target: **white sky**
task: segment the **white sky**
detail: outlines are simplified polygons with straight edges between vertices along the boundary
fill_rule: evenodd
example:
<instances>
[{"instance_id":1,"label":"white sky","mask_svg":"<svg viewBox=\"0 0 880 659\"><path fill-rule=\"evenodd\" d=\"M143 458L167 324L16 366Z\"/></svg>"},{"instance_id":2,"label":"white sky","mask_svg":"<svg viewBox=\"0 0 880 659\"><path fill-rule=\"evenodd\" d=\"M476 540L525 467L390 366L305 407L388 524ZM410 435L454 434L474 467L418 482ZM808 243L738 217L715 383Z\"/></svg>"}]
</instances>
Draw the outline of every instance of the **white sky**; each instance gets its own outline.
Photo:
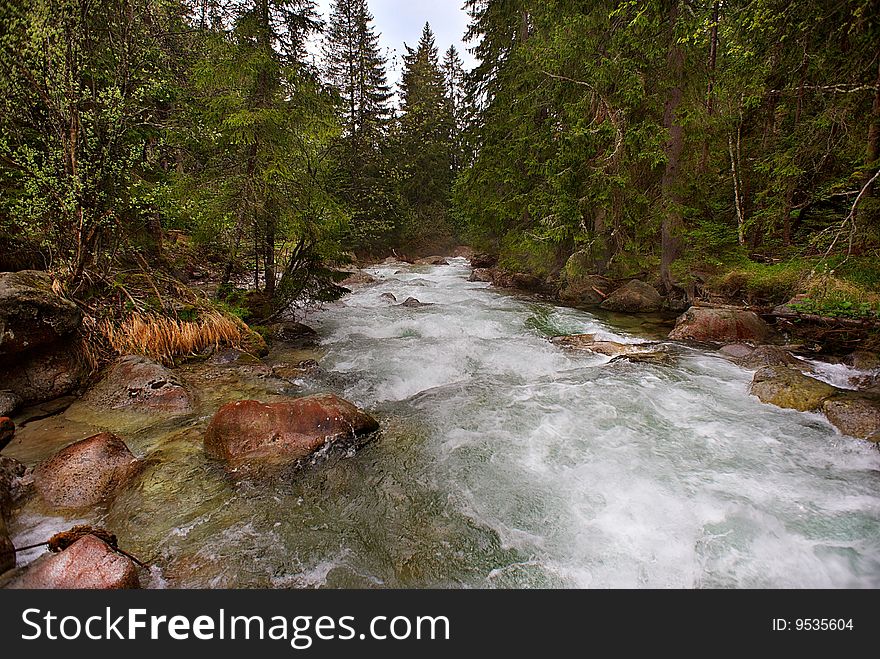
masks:
<instances>
[{"instance_id":1,"label":"white sky","mask_svg":"<svg viewBox=\"0 0 880 659\"><path fill-rule=\"evenodd\" d=\"M468 51L468 47L474 44L464 44L463 39L469 19L463 8L464 0L368 0L370 10L374 17L374 29L379 33L382 52L388 59L388 78L390 83L395 84L399 81L403 43L413 47L418 43L425 21L429 22L436 36L436 41L441 58L450 45L454 44L459 51L466 70L475 67L476 61ZM325 20L328 18L331 0L318 0L318 6Z\"/></svg>"}]
</instances>

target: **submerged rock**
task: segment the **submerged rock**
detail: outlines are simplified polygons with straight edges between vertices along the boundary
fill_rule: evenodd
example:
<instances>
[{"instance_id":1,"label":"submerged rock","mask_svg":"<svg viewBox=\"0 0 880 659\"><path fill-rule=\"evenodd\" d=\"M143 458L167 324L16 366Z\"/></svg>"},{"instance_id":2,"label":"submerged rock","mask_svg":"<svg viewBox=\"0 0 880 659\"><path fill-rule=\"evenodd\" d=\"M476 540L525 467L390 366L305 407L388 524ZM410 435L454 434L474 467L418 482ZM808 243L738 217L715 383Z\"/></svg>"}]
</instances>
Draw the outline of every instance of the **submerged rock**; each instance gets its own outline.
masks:
<instances>
[{"instance_id":1,"label":"submerged rock","mask_svg":"<svg viewBox=\"0 0 880 659\"><path fill-rule=\"evenodd\" d=\"M0 451L4 448L12 441L15 431L15 424L9 417L0 417Z\"/></svg>"},{"instance_id":2,"label":"submerged rock","mask_svg":"<svg viewBox=\"0 0 880 659\"><path fill-rule=\"evenodd\" d=\"M377 279L371 275L363 271L358 270L358 271L349 272L348 276L340 282L340 286L347 287L361 285L366 285L376 283Z\"/></svg>"},{"instance_id":3,"label":"submerged rock","mask_svg":"<svg viewBox=\"0 0 880 659\"><path fill-rule=\"evenodd\" d=\"M24 271L0 273L0 356L9 355L53 343L75 331L82 324L82 313L74 303L62 298L53 291L51 276L45 272L26 270Z\"/></svg>"},{"instance_id":4,"label":"submerged rock","mask_svg":"<svg viewBox=\"0 0 880 659\"><path fill-rule=\"evenodd\" d=\"M658 366L674 366L676 363L675 357L670 353L661 351L654 351L650 352L638 352L619 355L613 358L610 363L622 362L623 361L634 363Z\"/></svg>"},{"instance_id":5,"label":"submerged rock","mask_svg":"<svg viewBox=\"0 0 880 659\"><path fill-rule=\"evenodd\" d=\"M18 500L23 497L27 487L21 483L27 470L24 464L8 456L0 456L0 516L8 521L11 517L13 508Z\"/></svg>"},{"instance_id":6,"label":"submerged rock","mask_svg":"<svg viewBox=\"0 0 880 659\"><path fill-rule=\"evenodd\" d=\"M803 363L782 347L770 345L763 345L757 347L746 356L738 360L738 363L745 368L752 369L757 369L770 366L783 366L802 365Z\"/></svg>"},{"instance_id":7,"label":"submerged rock","mask_svg":"<svg viewBox=\"0 0 880 659\"><path fill-rule=\"evenodd\" d=\"M601 304L601 308L612 311L631 313L650 313L659 311L663 304L663 299L654 287L639 280L631 280L610 294Z\"/></svg>"},{"instance_id":8,"label":"submerged rock","mask_svg":"<svg viewBox=\"0 0 880 659\"><path fill-rule=\"evenodd\" d=\"M691 307L677 319L675 327L669 334L669 339L680 340L689 340L701 342L734 342L749 341L762 342L770 336L772 330L755 312L733 309L697 307Z\"/></svg>"},{"instance_id":9,"label":"submerged rock","mask_svg":"<svg viewBox=\"0 0 880 659\"><path fill-rule=\"evenodd\" d=\"M379 426L375 419L349 402L330 394L320 394L288 401L267 403L251 400L230 403L220 408L211 421L205 434L204 445L207 453L233 466L255 461L288 463L300 461L339 441L353 440L378 430Z\"/></svg>"},{"instance_id":10,"label":"submerged rock","mask_svg":"<svg viewBox=\"0 0 880 659\"><path fill-rule=\"evenodd\" d=\"M880 442L880 396L871 396L854 393L846 393L824 400L823 411L828 419L841 433L876 442Z\"/></svg>"},{"instance_id":11,"label":"submerged rock","mask_svg":"<svg viewBox=\"0 0 880 659\"><path fill-rule=\"evenodd\" d=\"M190 413L193 408L191 397L186 388L170 370L144 357L130 355L119 358L110 368L105 376L83 399L93 407L115 410L122 409L143 413L153 413L174 415Z\"/></svg>"},{"instance_id":12,"label":"submerged rock","mask_svg":"<svg viewBox=\"0 0 880 659\"><path fill-rule=\"evenodd\" d=\"M444 265L449 265L447 259L441 256L430 256L428 257L422 258L415 260L414 264L419 265L433 265L437 266Z\"/></svg>"},{"instance_id":13,"label":"submerged rock","mask_svg":"<svg viewBox=\"0 0 880 659\"><path fill-rule=\"evenodd\" d=\"M9 535L5 519L0 514L0 574L14 567L16 563L16 555L14 551L14 546Z\"/></svg>"},{"instance_id":14,"label":"submerged rock","mask_svg":"<svg viewBox=\"0 0 880 659\"><path fill-rule=\"evenodd\" d=\"M753 352L754 348L744 344L729 344L720 348L719 351L726 356L736 359L741 359L749 356Z\"/></svg>"},{"instance_id":15,"label":"submerged rock","mask_svg":"<svg viewBox=\"0 0 880 659\"><path fill-rule=\"evenodd\" d=\"M8 417L15 413L19 409L23 402L20 396L11 390L2 390L0 393L0 417Z\"/></svg>"},{"instance_id":16,"label":"submerged rock","mask_svg":"<svg viewBox=\"0 0 880 659\"><path fill-rule=\"evenodd\" d=\"M779 407L807 411L817 410L821 407L824 401L839 392L835 387L805 375L794 369L783 366L770 366L762 368L756 372L751 387L751 393L759 398L762 402L775 405Z\"/></svg>"},{"instance_id":17,"label":"submerged rock","mask_svg":"<svg viewBox=\"0 0 880 659\"><path fill-rule=\"evenodd\" d=\"M46 504L54 508L65 509L82 509L108 501L137 474L143 463L135 457L121 439L111 433L104 432L74 443L61 450L51 458L38 465L34 471L34 484L37 492Z\"/></svg>"},{"instance_id":18,"label":"submerged rock","mask_svg":"<svg viewBox=\"0 0 880 659\"><path fill-rule=\"evenodd\" d=\"M308 375L316 373L320 368L318 361L311 359L302 360L294 364L286 363L280 363L273 365L272 370L273 375L288 381L293 381Z\"/></svg>"},{"instance_id":19,"label":"submerged rock","mask_svg":"<svg viewBox=\"0 0 880 659\"><path fill-rule=\"evenodd\" d=\"M404 302L396 306L400 307L417 308L428 306L433 306L432 303L425 303L421 302L417 299L412 297L408 297Z\"/></svg>"},{"instance_id":20,"label":"submerged rock","mask_svg":"<svg viewBox=\"0 0 880 659\"><path fill-rule=\"evenodd\" d=\"M570 335L553 337L550 339L551 343L567 348L571 349L587 351L613 357L637 353L642 353L646 352L644 349L647 344L624 344L612 341L597 341L594 334L582 334L578 335Z\"/></svg>"},{"instance_id":21,"label":"submerged rock","mask_svg":"<svg viewBox=\"0 0 880 659\"><path fill-rule=\"evenodd\" d=\"M92 535L85 535L60 553L44 555L29 566L9 587L15 589L131 589L140 587L137 569L134 563L128 558L116 552L104 541Z\"/></svg>"}]
</instances>

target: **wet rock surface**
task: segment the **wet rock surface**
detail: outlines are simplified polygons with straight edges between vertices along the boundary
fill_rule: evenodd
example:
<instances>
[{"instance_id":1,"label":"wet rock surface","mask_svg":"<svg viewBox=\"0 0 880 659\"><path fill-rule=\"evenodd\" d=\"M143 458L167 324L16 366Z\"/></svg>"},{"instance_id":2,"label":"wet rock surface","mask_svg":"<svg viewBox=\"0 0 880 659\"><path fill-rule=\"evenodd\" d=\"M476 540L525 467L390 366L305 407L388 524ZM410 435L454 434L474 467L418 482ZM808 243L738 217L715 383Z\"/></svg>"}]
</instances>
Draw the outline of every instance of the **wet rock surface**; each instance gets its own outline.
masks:
<instances>
[{"instance_id":1,"label":"wet rock surface","mask_svg":"<svg viewBox=\"0 0 880 659\"><path fill-rule=\"evenodd\" d=\"M786 408L802 411L812 411L821 408L824 401L839 392L835 387L805 375L794 369L784 366L772 366L762 368L755 373L750 391L763 402Z\"/></svg>"},{"instance_id":2,"label":"wet rock surface","mask_svg":"<svg viewBox=\"0 0 880 659\"><path fill-rule=\"evenodd\" d=\"M193 403L189 392L173 372L157 363L140 356L125 356L120 358L113 364L100 382L85 395L84 400L93 407L115 410L124 409L147 414L151 413L172 415L190 413L193 409Z\"/></svg>"},{"instance_id":3,"label":"wet rock surface","mask_svg":"<svg viewBox=\"0 0 880 659\"><path fill-rule=\"evenodd\" d=\"M214 415L205 434L204 445L207 453L234 466L253 461L282 462L286 463L300 461L338 440L354 439L378 430L378 424L372 417L349 402L331 394L320 394L288 401L267 403L251 400L226 404Z\"/></svg>"},{"instance_id":4,"label":"wet rock surface","mask_svg":"<svg viewBox=\"0 0 880 659\"><path fill-rule=\"evenodd\" d=\"M614 291L600 304L601 308L612 311L631 313L651 313L659 311L663 305L663 299L654 287L640 280L632 280Z\"/></svg>"},{"instance_id":5,"label":"wet rock surface","mask_svg":"<svg viewBox=\"0 0 880 659\"><path fill-rule=\"evenodd\" d=\"M86 535L58 554L48 554L38 559L24 570L8 587L14 589L131 589L140 587L137 567L130 559L114 551L108 544L92 535Z\"/></svg>"},{"instance_id":6,"label":"wet rock surface","mask_svg":"<svg viewBox=\"0 0 880 659\"><path fill-rule=\"evenodd\" d=\"M771 336L770 326L753 312L733 309L700 307L692 307L679 317L674 328L669 335L670 340L688 340L707 343L718 342L726 343L747 341L762 342Z\"/></svg>"},{"instance_id":7,"label":"wet rock surface","mask_svg":"<svg viewBox=\"0 0 880 659\"><path fill-rule=\"evenodd\" d=\"M123 441L115 435L105 432L74 443L58 452L55 456L37 466L34 471L34 483L36 491L48 506L59 509L83 509L108 501L138 473L142 464L131 452Z\"/></svg>"}]
</instances>

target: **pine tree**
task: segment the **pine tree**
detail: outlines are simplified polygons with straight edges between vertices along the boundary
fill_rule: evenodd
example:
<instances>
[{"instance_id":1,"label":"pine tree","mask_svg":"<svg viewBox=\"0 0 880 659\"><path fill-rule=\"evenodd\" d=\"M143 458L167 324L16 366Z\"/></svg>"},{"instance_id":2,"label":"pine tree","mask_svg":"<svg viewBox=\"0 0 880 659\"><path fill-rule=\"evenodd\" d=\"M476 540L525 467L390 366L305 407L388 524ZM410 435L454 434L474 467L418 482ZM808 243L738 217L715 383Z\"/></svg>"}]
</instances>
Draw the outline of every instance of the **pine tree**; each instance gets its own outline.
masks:
<instances>
[{"instance_id":1,"label":"pine tree","mask_svg":"<svg viewBox=\"0 0 880 659\"><path fill-rule=\"evenodd\" d=\"M401 185L401 195L407 210L410 232L417 238L426 238L430 231L437 237L449 229L446 215L452 179L453 153L450 137L455 129L452 107L448 99L446 82L440 66L438 51L430 25L426 23L416 49L405 46L404 69L401 85L401 114L398 137L400 158L405 168L405 175Z\"/></svg>"},{"instance_id":2,"label":"pine tree","mask_svg":"<svg viewBox=\"0 0 880 659\"><path fill-rule=\"evenodd\" d=\"M396 220L397 207L393 173L387 157L387 139L392 111L390 105L391 91L386 78L386 62L381 53L366 0L333 0L324 46L324 76L340 97L339 108L342 117L343 135L339 145L340 186L343 196L352 209L353 247L370 247L389 240Z\"/></svg>"},{"instance_id":3,"label":"pine tree","mask_svg":"<svg viewBox=\"0 0 880 659\"><path fill-rule=\"evenodd\" d=\"M467 80L462 61L455 46L451 45L445 54L442 67L446 89L446 94L453 120L450 142L452 146L452 164L453 174L457 174L470 160L465 136L468 124L472 119L473 111L468 101Z\"/></svg>"}]
</instances>

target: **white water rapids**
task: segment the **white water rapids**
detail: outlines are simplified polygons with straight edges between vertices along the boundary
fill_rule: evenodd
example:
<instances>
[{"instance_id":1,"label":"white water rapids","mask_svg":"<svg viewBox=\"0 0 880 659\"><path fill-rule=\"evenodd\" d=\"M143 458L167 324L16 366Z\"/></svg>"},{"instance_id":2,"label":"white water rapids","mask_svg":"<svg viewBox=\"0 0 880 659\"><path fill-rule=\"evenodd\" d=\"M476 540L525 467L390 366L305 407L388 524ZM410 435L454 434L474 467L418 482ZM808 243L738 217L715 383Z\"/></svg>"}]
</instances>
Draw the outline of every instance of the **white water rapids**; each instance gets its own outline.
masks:
<instances>
[{"instance_id":1,"label":"white water rapids","mask_svg":"<svg viewBox=\"0 0 880 659\"><path fill-rule=\"evenodd\" d=\"M481 566L464 581L472 586L655 587L880 587L880 454L868 443L839 435L822 417L763 405L747 392L752 374L711 353L683 349L676 367L610 362L608 357L568 352L547 342L547 335L590 332L621 343L641 340L616 333L588 313L520 299L467 280L470 269L462 258L446 267L386 265L368 270L382 282L349 295L341 304L311 317L331 348L322 366L345 375L342 393L361 406L411 417L422 430L420 464L408 466L421 486L432 490L448 507L496 535L504 561ZM434 306L405 309L379 297L389 291L401 302L410 295ZM402 439L391 431L379 441L386 445ZM407 506L407 492L401 492L400 506ZM467 543L450 551L466 554ZM441 586L450 575L438 575Z\"/></svg>"}]
</instances>

